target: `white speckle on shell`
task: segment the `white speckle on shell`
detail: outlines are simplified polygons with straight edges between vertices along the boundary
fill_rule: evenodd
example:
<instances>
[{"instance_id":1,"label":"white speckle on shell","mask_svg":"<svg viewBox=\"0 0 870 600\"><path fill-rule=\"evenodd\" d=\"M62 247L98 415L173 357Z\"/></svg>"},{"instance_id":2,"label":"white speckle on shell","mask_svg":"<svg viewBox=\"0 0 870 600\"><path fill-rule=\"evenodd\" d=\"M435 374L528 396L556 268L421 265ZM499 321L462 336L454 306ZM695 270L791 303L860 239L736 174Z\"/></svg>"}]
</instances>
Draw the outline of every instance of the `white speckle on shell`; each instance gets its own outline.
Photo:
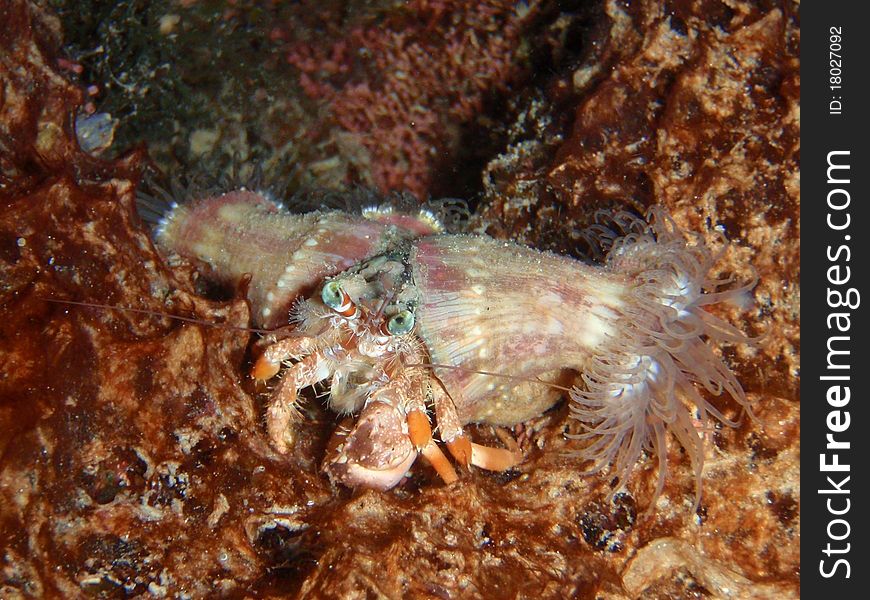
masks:
<instances>
[{"instance_id":1,"label":"white speckle on shell","mask_svg":"<svg viewBox=\"0 0 870 600\"><path fill-rule=\"evenodd\" d=\"M540 296L537 300L538 304L549 309L556 308L560 308L564 305L564 301L561 295L551 291L547 291Z\"/></svg>"},{"instance_id":2,"label":"white speckle on shell","mask_svg":"<svg viewBox=\"0 0 870 600\"><path fill-rule=\"evenodd\" d=\"M541 331L545 332L550 335L557 336L565 334L565 328L561 319L558 318L554 315L547 315L540 324Z\"/></svg>"},{"instance_id":3,"label":"white speckle on shell","mask_svg":"<svg viewBox=\"0 0 870 600\"><path fill-rule=\"evenodd\" d=\"M313 247L318 245L318 243L317 239L313 238L308 238L304 243L305 246L309 247Z\"/></svg>"},{"instance_id":4,"label":"white speckle on shell","mask_svg":"<svg viewBox=\"0 0 870 600\"><path fill-rule=\"evenodd\" d=\"M268 317L272 314L272 310L268 307L264 307L261 312L262 316L264 317Z\"/></svg>"},{"instance_id":5,"label":"white speckle on shell","mask_svg":"<svg viewBox=\"0 0 870 600\"><path fill-rule=\"evenodd\" d=\"M586 327L580 334L580 341L589 348L594 347L606 337L605 331L608 329L600 318L591 314L586 316Z\"/></svg>"},{"instance_id":6,"label":"white speckle on shell","mask_svg":"<svg viewBox=\"0 0 870 600\"><path fill-rule=\"evenodd\" d=\"M613 323L618 321L618 314L607 306L592 306L585 316L584 328L578 332L579 340L581 343L590 348L594 348L605 341L612 338L616 333L613 328Z\"/></svg>"}]
</instances>

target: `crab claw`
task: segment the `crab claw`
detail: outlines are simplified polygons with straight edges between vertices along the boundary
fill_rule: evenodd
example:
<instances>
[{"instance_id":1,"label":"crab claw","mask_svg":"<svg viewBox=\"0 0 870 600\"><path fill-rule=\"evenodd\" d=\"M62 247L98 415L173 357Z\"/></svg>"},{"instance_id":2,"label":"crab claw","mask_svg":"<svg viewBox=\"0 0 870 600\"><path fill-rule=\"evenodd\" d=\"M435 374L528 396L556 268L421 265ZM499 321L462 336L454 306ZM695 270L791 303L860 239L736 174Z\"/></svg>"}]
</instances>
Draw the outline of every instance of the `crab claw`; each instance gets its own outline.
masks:
<instances>
[{"instance_id":1,"label":"crab claw","mask_svg":"<svg viewBox=\"0 0 870 600\"><path fill-rule=\"evenodd\" d=\"M363 487L384 490L390 489L400 482L417 458L417 451L409 438L405 418L396 407L382 402L372 402L363 411L356 423L343 442L336 445L333 456L327 458L323 469L332 481L348 487Z\"/></svg>"},{"instance_id":2,"label":"crab claw","mask_svg":"<svg viewBox=\"0 0 870 600\"><path fill-rule=\"evenodd\" d=\"M276 375L279 371L281 367L281 362L272 360L266 356L260 356L254 365L251 371L251 377L258 381L266 381Z\"/></svg>"}]
</instances>

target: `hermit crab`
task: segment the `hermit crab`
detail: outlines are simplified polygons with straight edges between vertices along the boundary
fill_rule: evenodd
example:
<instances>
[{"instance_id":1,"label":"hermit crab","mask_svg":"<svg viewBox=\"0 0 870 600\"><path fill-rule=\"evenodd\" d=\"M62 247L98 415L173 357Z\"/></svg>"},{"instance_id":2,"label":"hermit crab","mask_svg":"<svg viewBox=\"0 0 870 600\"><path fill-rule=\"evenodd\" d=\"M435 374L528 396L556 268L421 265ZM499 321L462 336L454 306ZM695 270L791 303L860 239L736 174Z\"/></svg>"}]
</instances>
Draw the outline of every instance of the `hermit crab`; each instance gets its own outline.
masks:
<instances>
[{"instance_id":1,"label":"hermit crab","mask_svg":"<svg viewBox=\"0 0 870 600\"><path fill-rule=\"evenodd\" d=\"M462 428L470 423L512 426L542 414L567 393L571 416L582 424L576 457L592 472L611 466L621 489L644 451L653 450L659 458L658 496L667 474L665 446L669 430L688 453L700 491L704 428L710 416L731 424L708 398L726 393L752 415L743 387L710 344L747 341L743 333L704 307L743 295L753 287L709 278L719 256L697 237L686 237L662 207L652 207L644 219L621 212L602 219L587 235L604 254L602 264L596 265L483 236L444 233L432 211L405 212L382 207L365 209L358 214L328 213L289 217L259 197L236 193L192 208L198 217L172 212L158 229L158 240L165 248L200 259L228 278L251 273L250 300L263 326L279 325L282 311L290 323L264 339L251 376L266 383L280 374L266 409L266 428L276 451L290 452L298 431L300 390L318 385L327 386L329 406L338 413L357 416L349 430L339 432L323 468L331 479L344 485L387 489L399 483L421 453L448 484L458 476L435 438L443 442L457 464L504 471L522 460L517 451L474 444ZM246 245L252 258L237 258L232 251ZM206 212L222 226L211 227Z\"/></svg>"}]
</instances>

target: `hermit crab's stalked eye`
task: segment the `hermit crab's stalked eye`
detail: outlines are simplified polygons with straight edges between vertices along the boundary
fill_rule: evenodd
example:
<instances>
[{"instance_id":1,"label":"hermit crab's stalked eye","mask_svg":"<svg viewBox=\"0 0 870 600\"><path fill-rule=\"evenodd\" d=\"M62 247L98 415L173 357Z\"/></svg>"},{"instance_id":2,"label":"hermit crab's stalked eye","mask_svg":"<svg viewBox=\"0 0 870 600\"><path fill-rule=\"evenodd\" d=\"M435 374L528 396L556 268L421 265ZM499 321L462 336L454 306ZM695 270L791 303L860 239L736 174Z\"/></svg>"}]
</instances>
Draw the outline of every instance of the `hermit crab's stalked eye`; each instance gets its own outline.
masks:
<instances>
[{"instance_id":1,"label":"hermit crab's stalked eye","mask_svg":"<svg viewBox=\"0 0 870 600\"><path fill-rule=\"evenodd\" d=\"M393 335L400 335L408 333L413 329L415 322L414 314L408 310L403 310L389 319L387 326L387 331Z\"/></svg>"},{"instance_id":2,"label":"hermit crab's stalked eye","mask_svg":"<svg viewBox=\"0 0 870 600\"><path fill-rule=\"evenodd\" d=\"M325 284L321 296L322 301L330 308L342 316L348 318L352 318L357 315L357 310L356 306L350 297L341 287L337 281L330 281Z\"/></svg>"},{"instance_id":3,"label":"hermit crab's stalked eye","mask_svg":"<svg viewBox=\"0 0 870 600\"><path fill-rule=\"evenodd\" d=\"M322 300L327 306L335 310L338 310L342 303L343 297L343 292L339 284L335 281L326 282L322 292Z\"/></svg>"}]
</instances>

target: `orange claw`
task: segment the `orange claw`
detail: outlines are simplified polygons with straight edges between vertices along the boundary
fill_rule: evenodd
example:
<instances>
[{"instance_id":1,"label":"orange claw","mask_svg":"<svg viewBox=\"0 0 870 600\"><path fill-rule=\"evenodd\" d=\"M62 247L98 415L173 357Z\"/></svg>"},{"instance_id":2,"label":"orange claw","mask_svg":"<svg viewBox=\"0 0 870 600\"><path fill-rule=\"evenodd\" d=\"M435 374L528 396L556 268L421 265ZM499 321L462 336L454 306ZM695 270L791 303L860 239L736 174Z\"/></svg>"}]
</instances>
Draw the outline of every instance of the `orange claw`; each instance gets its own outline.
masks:
<instances>
[{"instance_id":1,"label":"orange claw","mask_svg":"<svg viewBox=\"0 0 870 600\"><path fill-rule=\"evenodd\" d=\"M431 431L431 427L425 413L419 410L412 410L407 415L407 419L408 431L410 439L415 448L419 451L425 448L430 442L432 438Z\"/></svg>"},{"instance_id":2,"label":"orange claw","mask_svg":"<svg viewBox=\"0 0 870 600\"><path fill-rule=\"evenodd\" d=\"M485 469L495 471L503 471L515 466L521 462L521 455L505 449L483 446L475 443L471 443L471 463L476 466Z\"/></svg>"},{"instance_id":3,"label":"orange claw","mask_svg":"<svg viewBox=\"0 0 870 600\"><path fill-rule=\"evenodd\" d=\"M266 358L266 355L261 355L254 365L251 371L251 376L255 379L261 381L265 381L275 376L281 368L281 362L274 362Z\"/></svg>"},{"instance_id":4,"label":"orange claw","mask_svg":"<svg viewBox=\"0 0 870 600\"><path fill-rule=\"evenodd\" d=\"M464 467L468 467L472 460L472 445L469 439L463 435L455 437L446 443L448 449L451 455L453 456L457 463Z\"/></svg>"},{"instance_id":5,"label":"orange claw","mask_svg":"<svg viewBox=\"0 0 870 600\"><path fill-rule=\"evenodd\" d=\"M431 440L421 451L422 454L433 467L441 478L447 484L452 483L458 479L458 476L447 458L434 442Z\"/></svg>"}]
</instances>

